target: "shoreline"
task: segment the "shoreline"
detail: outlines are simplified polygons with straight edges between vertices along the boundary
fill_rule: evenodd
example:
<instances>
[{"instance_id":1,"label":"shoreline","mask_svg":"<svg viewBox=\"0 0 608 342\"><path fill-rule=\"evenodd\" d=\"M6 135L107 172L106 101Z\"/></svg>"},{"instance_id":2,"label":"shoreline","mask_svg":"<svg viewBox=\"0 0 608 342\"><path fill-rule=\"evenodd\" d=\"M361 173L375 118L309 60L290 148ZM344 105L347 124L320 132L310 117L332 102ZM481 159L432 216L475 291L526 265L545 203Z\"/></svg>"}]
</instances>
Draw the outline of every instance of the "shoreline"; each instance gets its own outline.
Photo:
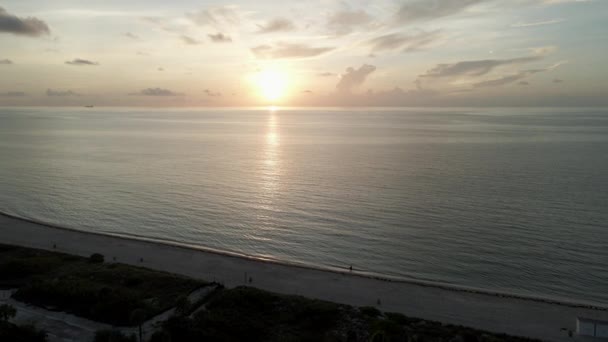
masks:
<instances>
[{"instance_id":1,"label":"shoreline","mask_svg":"<svg viewBox=\"0 0 608 342\"><path fill-rule=\"evenodd\" d=\"M123 239L142 242L164 246L168 246L233 258L239 258L247 260L265 263L270 263L283 266L326 272L341 274L387 282L392 282L437 288L449 291L463 292L484 295L525 300L565 306L576 308L583 308L595 310L608 311L608 305L599 304L583 301L570 301L562 299L548 297L519 294L465 286L405 277L398 277L371 273L357 270L349 271L345 266L343 270L338 267L317 266L298 262L280 260L271 258L256 257L231 251L220 250L212 248L170 240L166 240L136 235L104 232L92 232L61 226L0 212L0 217L6 217L50 228L85 234L113 237Z\"/></svg>"},{"instance_id":2,"label":"shoreline","mask_svg":"<svg viewBox=\"0 0 608 342\"><path fill-rule=\"evenodd\" d=\"M458 325L462 325L499 333L557 341L572 341L562 329L576 330L576 317L608 320L608 308L604 306L516 295L461 287L431 282L378 277L346 271L332 270L282 262L205 249L199 246L190 246L147 238L90 232L55 226L0 213L0 242L22 246L85 256L96 252L104 254L107 260L171 272L205 280L222 282L229 287L247 285L278 293L293 294L357 306L374 306L385 312L400 312L409 316Z\"/></svg>"}]
</instances>

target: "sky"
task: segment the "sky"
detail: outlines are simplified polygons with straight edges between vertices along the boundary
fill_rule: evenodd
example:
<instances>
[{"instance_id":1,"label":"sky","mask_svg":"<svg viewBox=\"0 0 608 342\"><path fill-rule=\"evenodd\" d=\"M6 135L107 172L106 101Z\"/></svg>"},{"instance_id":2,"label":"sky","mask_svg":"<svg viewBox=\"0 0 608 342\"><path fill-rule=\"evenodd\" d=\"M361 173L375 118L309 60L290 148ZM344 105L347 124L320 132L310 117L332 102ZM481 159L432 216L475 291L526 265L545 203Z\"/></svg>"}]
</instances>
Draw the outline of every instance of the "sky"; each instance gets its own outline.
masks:
<instances>
[{"instance_id":1,"label":"sky","mask_svg":"<svg viewBox=\"0 0 608 342\"><path fill-rule=\"evenodd\" d=\"M0 0L0 106L267 106L608 106L608 0L360 0L258 1L62 0Z\"/></svg>"}]
</instances>

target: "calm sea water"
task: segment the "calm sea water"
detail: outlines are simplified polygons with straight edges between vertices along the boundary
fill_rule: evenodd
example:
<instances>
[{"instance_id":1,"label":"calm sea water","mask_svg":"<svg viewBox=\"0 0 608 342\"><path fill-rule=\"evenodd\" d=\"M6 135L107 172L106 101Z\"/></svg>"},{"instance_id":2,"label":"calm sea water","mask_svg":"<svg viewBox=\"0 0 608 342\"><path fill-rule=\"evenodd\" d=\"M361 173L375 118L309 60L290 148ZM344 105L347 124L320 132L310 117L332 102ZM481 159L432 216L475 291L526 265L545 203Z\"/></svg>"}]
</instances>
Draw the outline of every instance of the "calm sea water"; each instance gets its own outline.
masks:
<instances>
[{"instance_id":1,"label":"calm sea water","mask_svg":"<svg viewBox=\"0 0 608 342\"><path fill-rule=\"evenodd\" d=\"M346 267L377 274L414 278L494 290L608 304L608 109L490 109L300 110L64 109L0 108L0 212L87 231L119 233L182 242L249 255L326 267Z\"/></svg>"}]
</instances>

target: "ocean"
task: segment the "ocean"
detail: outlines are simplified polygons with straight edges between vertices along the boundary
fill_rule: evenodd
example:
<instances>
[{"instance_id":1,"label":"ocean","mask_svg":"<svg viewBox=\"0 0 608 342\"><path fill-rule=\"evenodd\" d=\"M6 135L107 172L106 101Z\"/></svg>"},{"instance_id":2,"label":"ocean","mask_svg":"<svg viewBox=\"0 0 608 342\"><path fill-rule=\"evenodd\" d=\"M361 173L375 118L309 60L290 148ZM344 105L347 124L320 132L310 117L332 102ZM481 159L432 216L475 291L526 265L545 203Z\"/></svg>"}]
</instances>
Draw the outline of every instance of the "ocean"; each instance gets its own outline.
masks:
<instances>
[{"instance_id":1,"label":"ocean","mask_svg":"<svg viewBox=\"0 0 608 342\"><path fill-rule=\"evenodd\" d=\"M421 280L515 294L607 305L608 293L608 109L570 108L459 108L328 109L276 108L224 109L76 108L0 108L0 211L5 214L73 229L169 241L261 258L331 269L352 269L368 275Z\"/></svg>"}]
</instances>

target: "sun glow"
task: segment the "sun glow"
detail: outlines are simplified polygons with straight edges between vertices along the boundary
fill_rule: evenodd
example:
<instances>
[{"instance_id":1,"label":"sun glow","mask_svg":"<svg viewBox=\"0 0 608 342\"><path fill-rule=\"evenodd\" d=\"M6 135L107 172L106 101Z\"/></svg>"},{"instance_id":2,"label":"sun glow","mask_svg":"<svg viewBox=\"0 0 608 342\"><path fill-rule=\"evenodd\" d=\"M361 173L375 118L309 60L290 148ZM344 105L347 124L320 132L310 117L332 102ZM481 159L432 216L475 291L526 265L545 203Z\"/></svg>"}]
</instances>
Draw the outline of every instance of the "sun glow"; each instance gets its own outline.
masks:
<instances>
[{"instance_id":1,"label":"sun glow","mask_svg":"<svg viewBox=\"0 0 608 342\"><path fill-rule=\"evenodd\" d=\"M285 73L279 70L273 69L267 69L262 71L257 75L256 84L259 90L260 96L264 99L270 102L274 103L280 101L286 94L288 85L288 81Z\"/></svg>"}]
</instances>

